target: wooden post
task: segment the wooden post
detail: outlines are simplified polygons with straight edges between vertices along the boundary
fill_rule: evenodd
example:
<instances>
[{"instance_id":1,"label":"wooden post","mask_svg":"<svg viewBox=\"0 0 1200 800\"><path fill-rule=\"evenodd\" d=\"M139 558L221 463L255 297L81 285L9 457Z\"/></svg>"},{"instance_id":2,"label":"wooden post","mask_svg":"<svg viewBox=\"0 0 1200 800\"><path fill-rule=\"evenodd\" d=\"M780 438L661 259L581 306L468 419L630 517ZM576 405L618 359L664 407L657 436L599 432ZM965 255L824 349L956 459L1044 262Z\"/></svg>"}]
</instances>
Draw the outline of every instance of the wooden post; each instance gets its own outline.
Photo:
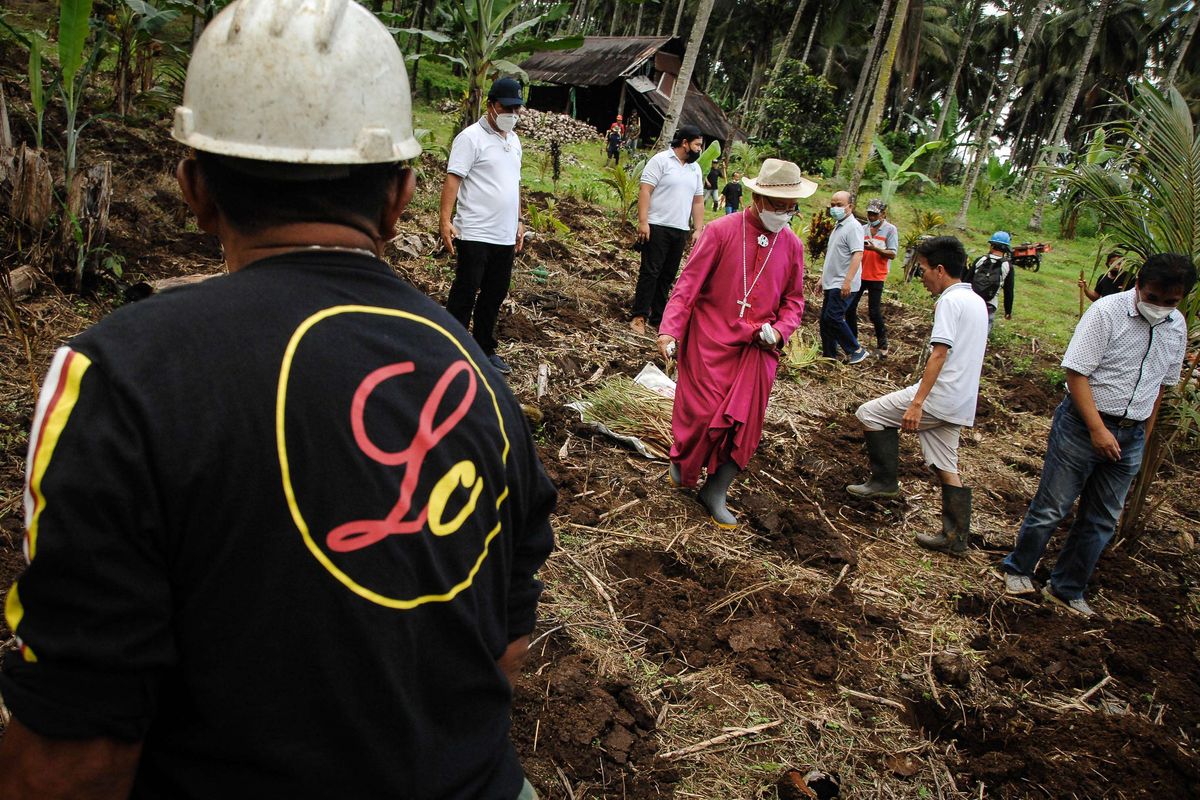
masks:
<instances>
[{"instance_id":1,"label":"wooden post","mask_svg":"<svg viewBox=\"0 0 1200 800\"><path fill-rule=\"evenodd\" d=\"M1085 291L1084 289L1083 282L1085 279L1085 272L1080 269L1079 301L1079 316L1082 317L1084 310Z\"/></svg>"}]
</instances>

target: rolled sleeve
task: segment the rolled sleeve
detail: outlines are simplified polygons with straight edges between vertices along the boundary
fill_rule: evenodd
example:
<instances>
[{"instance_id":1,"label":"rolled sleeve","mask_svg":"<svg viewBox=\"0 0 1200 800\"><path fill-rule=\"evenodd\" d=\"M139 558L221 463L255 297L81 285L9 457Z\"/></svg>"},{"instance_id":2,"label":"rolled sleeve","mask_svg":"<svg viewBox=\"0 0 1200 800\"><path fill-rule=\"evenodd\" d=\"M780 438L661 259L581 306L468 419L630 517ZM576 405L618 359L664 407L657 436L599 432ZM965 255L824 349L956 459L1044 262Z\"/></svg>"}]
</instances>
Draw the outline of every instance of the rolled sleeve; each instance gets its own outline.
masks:
<instances>
[{"instance_id":1,"label":"rolled sleeve","mask_svg":"<svg viewBox=\"0 0 1200 800\"><path fill-rule=\"evenodd\" d=\"M1187 336L1186 329L1181 323L1177 342L1168 357L1169 366L1163 379L1161 385L1167 387L1176 385L1180 382L1183 369L1183 364L1187 356Z\"/></svg>"},{"instance_id":2,"label":"rolled sleeve","mask_svg":"<svg viewBox=\"0 0 1200 800\"><path fill-rule=\"evenodd\" d=\"M35 423L30 447L26 552L30 562L6 598L6 617L20 648L8 655L4 673L0 675L0 692L13 715L33 731L51 738L111 737L132 742L143 737L152 719L160 674L177 660L170 628L172 601L164 555L158 541L160 513L138 422L99 369L77 353L69 353L74 374L49 375Z\"/></svg>"},{"instance_id":3,"label":"rolled sleeve","mask_svg":"<svg viewBox=\"0 0 1200 800\"><path fill-rule=\"evenodd\" d=\"M1085 376L1090 376L1100 364L1111 343L1111 323L1107 316L1094 304L1085 313L1077 326L1061 363L1062 367Z\"/></svg>"}]
</instances>

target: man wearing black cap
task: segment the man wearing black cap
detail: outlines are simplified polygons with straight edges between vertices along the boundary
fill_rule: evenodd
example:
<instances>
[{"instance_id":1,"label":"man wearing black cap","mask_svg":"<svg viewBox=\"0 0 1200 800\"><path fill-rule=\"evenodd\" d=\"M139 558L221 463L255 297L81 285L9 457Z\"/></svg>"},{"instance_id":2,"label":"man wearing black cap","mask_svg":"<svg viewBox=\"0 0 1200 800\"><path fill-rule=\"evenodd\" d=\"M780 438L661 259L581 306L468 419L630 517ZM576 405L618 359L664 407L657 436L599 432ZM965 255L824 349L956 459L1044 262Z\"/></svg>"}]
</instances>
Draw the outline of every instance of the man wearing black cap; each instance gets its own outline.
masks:
<instances>
[{"instance_id":1,"label":"man wearing black cap","mask_svg":"<svg viewBox=\"0 0 1200 800\"><path fill-rule=\"evenodd\" d=\"M447 249L457 257L456 273L446 304L447 310L471 332L493 366L504 375L512 370L496 352L495 326L500 308L509 288L514 256L523 249L524 227L520 220L521 145L514 130L523 102L520 82L506 77L495 80L488 94L485 116L459 133L452 144L440 205L440 233Z\"/></svg>"},{"instance_id":2,"label":"man wearing black cap","mask_svg":"<svg viewBox=\"0 0 1200 800\"><path fill-rule=\"evenodd\" d=\"M645 334L647 318L653 326L660 323L687 242L690 221L694 243L704 227L704 179L697 161L703 148L703 138L699 129L691 125L679 126L669 148L651 157L641 174L638 204L638 239L642 244L641 263L633 302L631 328L635 333Z\"/></svg>"}]
</instances>

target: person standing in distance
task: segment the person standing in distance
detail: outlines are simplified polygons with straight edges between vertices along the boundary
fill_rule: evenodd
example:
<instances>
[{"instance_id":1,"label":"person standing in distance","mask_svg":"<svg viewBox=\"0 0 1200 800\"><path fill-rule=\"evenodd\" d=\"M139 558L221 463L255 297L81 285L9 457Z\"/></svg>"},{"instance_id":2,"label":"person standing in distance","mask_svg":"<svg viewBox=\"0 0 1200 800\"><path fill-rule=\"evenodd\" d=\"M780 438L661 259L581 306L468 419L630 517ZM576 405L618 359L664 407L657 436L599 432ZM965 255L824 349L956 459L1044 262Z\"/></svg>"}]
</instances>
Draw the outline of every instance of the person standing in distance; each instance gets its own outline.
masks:
<instances>
[{"instance_id":1,"label":"person standing in distance","mask_svg":"<svg viewBox=\"0 0 1200 800\"><path fill-rule=\"evenodd\" d=\"M832 194L829 210L830 215L836 222L829 238L821 276L823 300L819 325L823 356L830 359L837 358L839 344L845 352L851 365L866 361L868 353L859 343L847 321L847 311L851 300L861 287L861 268L864 246L864 232L854 215L854 196L845 190Z\"/></svg>"},{"instance_id":2,"label":"person standing in distance","mask_svg":"<svg viewBox=\"0 0 1200 800\"><path fill-rule=\"evenodd\" d=\"M513 681L526 652L542 584L534 576L554 545L549 520L555 498L516 400L477 345L443 308L405 281L380 257L415 189L415 173L403 163L419 156L403 57L387 29L366 8L346 0L234 0L208 24L193 50L172 136L191 151L176 168L182 193L202 230L219 237L229 274L119 308L55 353L34 416L26 491L26 568L6 598L5 615L15 640L0 676L0 691L13 718L0 742L0 795L4 800L126 798L405 798L409 800L529 800L534 797L510 738Z\"/></svg>"},{"instance_id":3,"label":"person standing in distance","mask_svg":"<svg viewBox=\"0 0 1200 800\"><path fill-rule=\"evenodd\" d=\"M868 224L864 230L864 245L861 288L854 296L847 311L846 319L854 337L858 339L857 308L864 292L868 298L868 312L875 331L877 347L876 354L879 358L886 358L888 347L887 333L882 308L882 295L891 262L896 256L899 245L897 227L886 219L887 207L880 198L869 200L867 207Z\"/></svg>"},{"instance_id":4,"label":"person standing in distance","mask_svg":"<svg viewBox=\"0 0 1200 800\"><path fill-rule=\"evenodd\" d=\"M639 335L646 334L646 323L656 326L660 324L689 236L689 221L691 225L691 243L697 241L704 227L704 177L697 162L704 146L700 129L689 124L678 127L670 147L650 158L641 175L638 202L638 240L642 246L640 269L634 296L630 328Z\"/></svg>"},{"instance_id":5,"label":"person standing in distance","mask_svg":"<svg viewBox=\"0 0 1200 800\"><path fill-rule=\"evenodd\" d=\"M499 311L508 292L515 255L523 250L525 229L521 218L520 186L522 151L518 136L513 132L524 102L519 81L504 76L496 80L488 93L485 115L457 135L452 144L440 201L440 232L447 250L457 257L455 277L445 307L472 334L499 373L510 374L512 369L496 352L495 328Z\"/></svg>"},{"instance_id":6,"label":"person standing in distance","mask_svg":"<svg viewBox=\"0 0 1200 800\"><path fill-rule=\"evenodd\" d=\"M1015 270L1011 261L1011 235L1005 231L996 231L989 240L989 252L979 258L971 265L963 279L986 302L988 309L988 329L990 334L999 305L998 295L1003 291L1004 309L1005 320L1011 319L1015 288Z\"/></svg>"}]
</instances>

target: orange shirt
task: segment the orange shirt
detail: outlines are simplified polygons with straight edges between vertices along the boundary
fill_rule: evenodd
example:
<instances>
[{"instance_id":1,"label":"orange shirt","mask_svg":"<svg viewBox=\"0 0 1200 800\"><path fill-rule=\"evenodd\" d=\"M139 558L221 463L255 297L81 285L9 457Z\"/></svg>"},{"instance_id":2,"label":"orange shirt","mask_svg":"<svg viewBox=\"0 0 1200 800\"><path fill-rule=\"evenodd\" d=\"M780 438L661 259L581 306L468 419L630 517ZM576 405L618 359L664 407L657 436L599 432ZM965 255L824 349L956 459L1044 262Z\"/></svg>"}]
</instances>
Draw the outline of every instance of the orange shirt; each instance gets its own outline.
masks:
<instances>
[{"instance_id":1,"label":"orange shirt","mask_svg":"<svg viewBox=\"0 0 1200 800\"><path fill-rule=\"evenodd\" d=\"M861 274L861 279L868 281L883 281L887 278L890 260L870 250L864 250L863 255ZM895 226L885 219L878 228L871 228L869 224L863 226L865 237L873 241L875 245L883 249L898 250L898 232Z\"/></svg>"}]
</instances>

